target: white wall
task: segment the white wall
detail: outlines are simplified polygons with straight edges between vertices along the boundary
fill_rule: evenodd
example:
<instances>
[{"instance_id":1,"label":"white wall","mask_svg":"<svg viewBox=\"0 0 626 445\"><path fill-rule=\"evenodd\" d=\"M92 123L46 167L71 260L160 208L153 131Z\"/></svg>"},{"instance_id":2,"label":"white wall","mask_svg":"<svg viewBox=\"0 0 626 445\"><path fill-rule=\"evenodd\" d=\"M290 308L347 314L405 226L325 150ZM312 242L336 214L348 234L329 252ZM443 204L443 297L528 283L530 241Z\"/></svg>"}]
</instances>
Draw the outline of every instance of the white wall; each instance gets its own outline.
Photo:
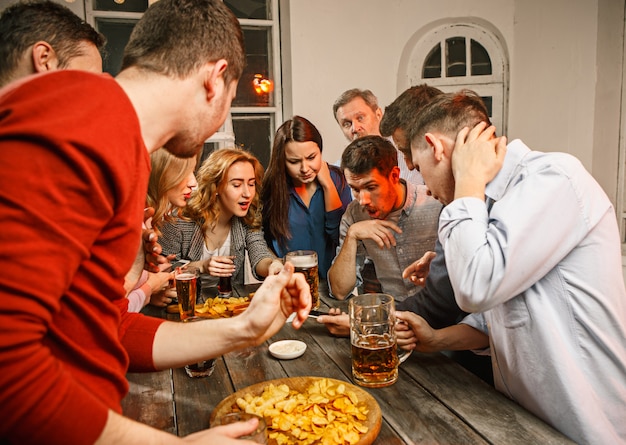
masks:
<instances>
[{"instance_id":1,"label":"white wall","mask_svg":"<svg viewBox=\"0 0 626 445\"><path fill-rule=\"evenodd\" d=\"M611 198L615 200L619 135L619 95L610 95L621 90L621 60L623 49L624 0L444 0L324 0L308 1L292 0L282 16L289 21L288 35L291 54L283 69L291 84L291 95L286 101L285 119L298 113L312 120L324 137L324 158L329 161L337 160L347 143L332 115L332 103L342 91L353 87L370 88L378 97L382 107L388 104L399 94L397 76L401 54L413 35L431 22L460 17L475 17L488 22L500 32L510 59L510 84L508 138L521 138L534 149L546 151L564 151L576 155L602 184ZM598 73L602 73L602 86L598 85Z\"/></svg>"},{"instance_id":2,"label":"white wall","mask_svg":"<svg viewBox=\"0 0 626 445\"><path fill-rule=\"evenodd\" d=\"M521 138L535 150L570 152L578 157L600 183L614 203L617 195L617 171L620 134L622 82L624 77L624 12L626 0L407 0L281 0L281 19L283 27L285 118L300 114L312 120L324 137L324 159L335 163L347 143L332 115L332 103L346 89L357 87L370 89L378 96L381 107L388 105L403 90L398 84L398 70L402 53L421 30L435 22L456 18L475 18L489 23L501 36L510 60L510 87L508 117L508 138ZM65 4L84 17L83 1ZM16 0L0 0L1 9Z\"/></svg>"}]
</instances>

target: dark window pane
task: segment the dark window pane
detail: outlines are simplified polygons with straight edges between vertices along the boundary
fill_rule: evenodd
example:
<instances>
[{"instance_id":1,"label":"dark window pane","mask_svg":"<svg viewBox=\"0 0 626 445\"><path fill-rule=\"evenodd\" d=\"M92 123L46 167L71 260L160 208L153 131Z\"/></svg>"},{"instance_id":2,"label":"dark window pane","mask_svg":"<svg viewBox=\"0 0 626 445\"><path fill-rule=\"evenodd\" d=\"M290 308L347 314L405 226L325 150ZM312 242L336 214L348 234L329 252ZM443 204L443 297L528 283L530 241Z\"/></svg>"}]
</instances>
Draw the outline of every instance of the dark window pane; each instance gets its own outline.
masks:
<instances>
[{"instance_id":1,"label":"dark window pane","mask_svg":"<svg viewBox=\"0 0 626 445\"><path fill-rule=\"evenodd\" d=\"M106 11L112 11L135 12L144 12L148 7L148 0L94 0L93 5L93 10Z\"/></svg>"},{"instance_id":2,"label":"dark window pane","mask_svg":"<svg viewBox=\"0 0 626 445\"><path fill-rule=\"evenodd\" d=\"M273 81L273 73L270 72L271 61L270 60L270 50L269 46L271 41L269 29L261 28L245 28L244 26L243 30L247 55L246 60L246 66L238 85L236 97L233 102L233 106L257 106L262 107L274 105L274 97L273 92L257 94L253 86L253 82L257 73L264 77Z\"/></svg>"},{"instance_id":3,"label":"dark window pane","mask_svg":"<svg viewBox=\"0 0 626 445\"><path fill-rule=\"evenodd\" d=\"M481 97L487 109L489 117L493 117L493 98L490 96L483 96L485 97Z\"/></svg>"},{"instance_id":4,"label":"dark window pane","mask_svg":"<svg viewBox=\"0 0 626 445\"><path fill-rule=\"evenodd\" d=\"M447 57L446 61L447 67L446 73L447 77L453 77L466 76L466 52L465 37L454 37L446 40L446 45L447 49L446 53Z\"/></svg>"},{"instance_id":5,"label":"dark window pane","mask_svg":"<svg viewBox=\"0 0 626 445\"><path fill-rule=\"evenodd\" d=\"M237 114L232 116L233 128L235 135L235 144L253 153L266 169L269 161L271 150L270 141L273 134L272 118L266 114Z\"/></svg>"},{"instance_id":6,"label":"dark window pane","mask_svg":"<svg viewBox=\"0 0 626 445\"><path fill-rule=\"evenodd\" d=\"M471 75L492 75L492 70L491 61L488 53L484 47L479 43L474 40L471 40Z\"/></svg>"},{"instance_id":7,"label":"dark window pane","mask_svg":"<svg viewBox=\"0 0 626 445\"><path fill-rule=\"evenodd\" d=\"M128 19L110 19L96 18L96 29L106 36L107 41L105 49L106 53L103 63L103 71L109 73L114 76L120 71L123 57L123 51L129 39L131 33L138 20Z\"/></svg>"},{"instance_id":8,"label":"dark window pane","mask_svg":"<svg viewBox=\"0 0 626 445\"><path fill-rule=\"evenodd\" d=\"M224 0L224 4L229 7L238 18L243 19L271 19L270 14L270 8L268 4L268 0Z\"/></svg>"},{"instance_id":9,"label":"dark window pane","mask_svg":"<svg viewBox=\"0 0 626 445\"><path fill-rule=\"evenodd\" d=\"M425 61L423 68L423 78L441 78L441 45L437 44L430 52Z\"/></svg>"},{"instance_id":10,"label":"dark window pane","mask_svg":"<svg viewBox=\"0 0 626 445\"><path fill-rule=\"evenodd\" d=\"M198 170L204 161L209 157L211 153L217 149L218 149L218 143L214 142L205 142L203 146L203 148L197 163L196 166L195 172L197 173Z\"/></svg>"}]
</instances>

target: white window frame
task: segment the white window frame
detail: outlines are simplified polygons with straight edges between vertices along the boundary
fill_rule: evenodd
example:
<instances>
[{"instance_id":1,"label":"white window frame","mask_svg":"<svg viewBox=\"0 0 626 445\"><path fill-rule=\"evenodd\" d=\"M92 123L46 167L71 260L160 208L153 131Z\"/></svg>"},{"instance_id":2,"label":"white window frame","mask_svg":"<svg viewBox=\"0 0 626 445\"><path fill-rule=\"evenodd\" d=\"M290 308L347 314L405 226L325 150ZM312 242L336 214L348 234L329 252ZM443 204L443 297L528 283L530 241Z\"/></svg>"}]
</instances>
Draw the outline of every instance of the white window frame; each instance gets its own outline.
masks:
<instances>
[{"instance_id":1,"label":"white window frame","mask_svg":"<svg viewBox=\"0 0 626 445\"><path fill-rule=\"evenodd\" d=\"M438 88L445 92L453 92L466 88L474 91L481 96L492 96L492 114L491 119L499 134L506 134L507 128L508 93L508 64L504 48L500 40L492 33L479 24L468 22L459 22L440 25L428 31L417 41L412 49L406 65L406 71L401 77L406 83L400 86L402 91L411 86L425 83ZM446 39L455 37L465 37L466 43L467 76L446 77ZM488 53L492 63L492 75L471 75L470 66L470 39L480 43ZM424 63L431 51L437 45L441 45L442 68L441 77L437 78L426 78L422 76Z\"/></svg>"},{"instance_id":2,"label":"white window frame","mask_svg":"<svg viewBox=\"0 0 626 445\"><path fill-rule=\"evenodd\" d=\"M217 133L206 141L217 143L218 148L234 145L234 136L231 117L243 114L270 115L270 133L269 137L273 139L274 133L283 120L283 107L282 88L280 43L279 0L270 0L268 4L271 8L270 20L250 19L239 19L241 26L263 28L269 30L271 36L270 63L271 76L274 83L274 105L265 107L232 107L229 117ZM139 20L143 14L135 12L102 11L93 9L93 0L84 0L86 21L95 28L97 18L102 18ZM157 0L148 0L150 5Z\"/></svg>"}]
</instances>

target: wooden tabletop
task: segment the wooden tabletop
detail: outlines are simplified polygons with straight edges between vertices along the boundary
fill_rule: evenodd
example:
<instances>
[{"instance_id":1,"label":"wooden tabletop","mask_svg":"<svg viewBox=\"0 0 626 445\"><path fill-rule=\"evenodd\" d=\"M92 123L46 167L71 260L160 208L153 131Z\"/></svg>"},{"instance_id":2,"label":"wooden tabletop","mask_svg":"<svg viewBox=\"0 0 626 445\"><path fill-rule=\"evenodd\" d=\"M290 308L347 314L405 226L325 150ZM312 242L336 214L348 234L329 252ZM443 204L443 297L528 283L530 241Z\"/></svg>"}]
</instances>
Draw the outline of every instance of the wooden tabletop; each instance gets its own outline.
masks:
<instances>
[{"instance_id":1,"label":"wooden tabletop","mask_svg":"<svg viewBox=\"0 0 626 445\"><path fill-rule=\"evenodd\" d=\"M385 388L363 388L377 400L383 413L382 428L374 444L524 444L534 443L547 444L573 443L561 434L498 392L492 387L447 357L441 354L422 354L414 352L400 367L400 375L397 383ZM210 377L195 379L188 377L183 368L152 373L129 373L130 392L122 402L124 413L128 417L166 431L183 436L209 427L209 418L215 406L233 392L262 381L295 376L315 376L332 378L352 383L349 339L330 336L326 328L310 318L299 331L289 324L267 342L259 346L232 352L218 359L214 373ZM298 339L308 344L304 356L291 360L277 360L268 353L268 345L280 339ZM165 311L147 307L146 312L150 315L165 317ZM344 304L322 296L323 306L337 306ZM252 289L239 289L239 293L246 293Z\"/></svg>"}]
</instances>

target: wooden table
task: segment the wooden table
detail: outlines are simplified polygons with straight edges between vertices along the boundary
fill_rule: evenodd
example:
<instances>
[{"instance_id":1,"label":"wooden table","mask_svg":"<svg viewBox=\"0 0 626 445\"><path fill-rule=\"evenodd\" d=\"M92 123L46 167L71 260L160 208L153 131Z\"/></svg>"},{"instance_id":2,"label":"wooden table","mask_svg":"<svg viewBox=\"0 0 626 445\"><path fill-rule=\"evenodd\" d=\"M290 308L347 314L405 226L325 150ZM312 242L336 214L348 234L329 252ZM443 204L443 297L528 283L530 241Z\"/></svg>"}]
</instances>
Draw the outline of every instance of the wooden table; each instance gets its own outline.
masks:
<instances>
[{"instance_id":1,"label":"wooden table","mask_svg":"<svg viewBox=\"0 0 626 445\"><path fill-rule=\"evenodd\" d=\"M568 439L453 361L441 354L422 354L414 352L401 366L399 380L389 388L365 389L379 402L383 415L383 424L379 435L374 444L501 444L553 444L572 443ZM325 327L310 318L299 331L287 325L269 341L259 346L233 352L218 358L213 375L207 378L190 379L182 368L146 374L129 373L130 392L122 402L125 415L131 418L177 435L183 436L208 427L210 414L218 403L233 392L262 381L293 376L322 376L351 382L350 339L331 337ZM281 361L274 358L268 353L268 344L281 339L300 339L308 345L304 355L298 359ZM323 306L336 306L342 303L322 297ZM151 315L165 316L165 310L148 309ZM252 289L238 289L243 294Z\"/></svg>"}]
</instances>

